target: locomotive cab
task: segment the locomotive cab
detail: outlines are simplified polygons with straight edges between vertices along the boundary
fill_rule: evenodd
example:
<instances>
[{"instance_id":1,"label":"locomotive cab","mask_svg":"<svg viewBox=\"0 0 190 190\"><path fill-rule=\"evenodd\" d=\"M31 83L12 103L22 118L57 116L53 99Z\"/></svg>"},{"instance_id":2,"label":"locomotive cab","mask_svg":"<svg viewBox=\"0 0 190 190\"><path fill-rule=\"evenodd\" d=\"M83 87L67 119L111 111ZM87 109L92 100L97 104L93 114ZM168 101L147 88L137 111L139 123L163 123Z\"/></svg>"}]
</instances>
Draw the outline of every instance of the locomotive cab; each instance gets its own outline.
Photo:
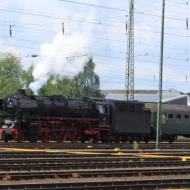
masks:
<instances>
[{"instance_id":1,"label":"locomotive cab","mask_svg":"<svg viewBox=\"0 0 190 190\"><path fill-rule=\"evenodd\" d=\"M100 124L101 125L111 125L111 121L110 112L111 114L110 106L109 104L102 102L97 102L96 104L96 108L98 111L99 118Z\"/></svg>"},{"instance_id":2,"label":"locomotive cab","mask_svg":"<svg viewBox=\"0 0 190 190\"><path fill-rule=\"evenodd\" d=\"M98 112L98 118L99 122L98 129L100 137L98 138L103 142L110 142L112 139L112 103L109 102L104 100L105 101L97 101L96 104L96 108Z\"/></svg>"}]
</instances>

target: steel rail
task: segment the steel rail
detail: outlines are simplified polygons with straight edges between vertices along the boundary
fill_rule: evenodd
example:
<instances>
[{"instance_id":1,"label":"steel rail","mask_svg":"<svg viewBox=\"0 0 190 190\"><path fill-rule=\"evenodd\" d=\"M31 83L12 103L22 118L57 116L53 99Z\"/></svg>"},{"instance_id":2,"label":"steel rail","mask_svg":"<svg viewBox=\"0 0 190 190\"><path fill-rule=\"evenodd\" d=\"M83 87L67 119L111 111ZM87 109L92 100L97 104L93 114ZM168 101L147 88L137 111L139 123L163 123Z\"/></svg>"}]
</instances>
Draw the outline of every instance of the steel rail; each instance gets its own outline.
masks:
<instances>
[{"instance_id":1,"label":"steel rail","mask_svg":"<svg viewBox=\"0 0 190 190\"><path fill-rule=\"evenodd\" d=\"M131 161L112 162L107 161L103 162L104 161L96 162L81 162L75 163L77 162L65 163L37 163L39 164L33 163L23 163L25 164L19 163L7 163L0 164L0 170L5 172L8 171L30 171L49 170L62 170L71 169L69 170L76 169L74 170L83 169L90 169L109 168L126 168L133 167L137 168L144 167L162 167L169 166L173 167L178 166L190 166L190 161L180 162L182 161L166 161L162 160L164 161L139 161L135 162Z\"/></svg>"}]
</instances>

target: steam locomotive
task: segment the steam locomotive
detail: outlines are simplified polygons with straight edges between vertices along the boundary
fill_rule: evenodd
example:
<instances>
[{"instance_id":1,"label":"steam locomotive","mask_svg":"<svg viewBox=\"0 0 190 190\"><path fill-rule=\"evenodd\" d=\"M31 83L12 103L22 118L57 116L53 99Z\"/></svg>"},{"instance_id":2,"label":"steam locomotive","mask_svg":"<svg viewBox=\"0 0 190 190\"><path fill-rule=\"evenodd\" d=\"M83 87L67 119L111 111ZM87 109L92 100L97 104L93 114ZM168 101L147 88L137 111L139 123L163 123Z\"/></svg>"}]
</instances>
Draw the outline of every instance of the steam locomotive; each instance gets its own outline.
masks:
<instances>
[{"instance_id":1,"label":"steam locomotive","mask_svg":"<svg viewBox=\"0 0 190 190\"><path fill-rule=\"evenodd\" d=\"M79 141L83 142L86 141L103 142L118 141L123 140L121 141L145 140L147 141L151 132L150 129L150 111L145 108L144 103L136 101L125 101L109 100L94 98L66 98L62 96L27 96L24 90L20 90L15 94L8 97L1 101L1 109L7 113L4 123L0 129L0 133L1 139L5 141L12 140L20 141L27 140L34 142L39 140L45 142L53 140L59 142L70 141L75 142Z\"/></svg>"},{"instance_id":2,"label":"steam locomotive","mask_svg":"<svg viewBox=\"0 0 190 190\"><path fill-rule=\"evenodd\" d=\"M0 101L0 107L2 111L6 112L6 117L3 124L0 129L0 139L6 142L10 140L15 140L19 142L24 141L29 141L33 142L40 141L46 142L50 141L65 142L63 141L80 142L90 141L93 142L123 142L144 141L155 140L157 109L157 105L154 103L145 103L137 101L108 100L99 98L68 98L61 96L27 96L24 90L19 90L14 94ZM186 137L190 137L190 107L186 106L163 104L162 107L162 113L161 140L165 140L171 142L175 141L178 134Z\"/></svg>"}]
</instances>

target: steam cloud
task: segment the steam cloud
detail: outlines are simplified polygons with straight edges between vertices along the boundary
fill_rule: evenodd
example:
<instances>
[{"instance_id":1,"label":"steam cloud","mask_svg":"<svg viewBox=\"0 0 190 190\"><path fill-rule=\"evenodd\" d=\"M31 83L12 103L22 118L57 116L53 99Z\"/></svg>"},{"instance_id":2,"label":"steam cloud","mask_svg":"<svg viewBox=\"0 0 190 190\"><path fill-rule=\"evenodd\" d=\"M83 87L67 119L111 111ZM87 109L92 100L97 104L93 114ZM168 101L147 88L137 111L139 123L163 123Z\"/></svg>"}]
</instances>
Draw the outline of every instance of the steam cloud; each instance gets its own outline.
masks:
<instances>
[{"instance_id":1,"label":"steam cloud","mask_svg":"<svg viewBox=\"0 0 190 190\"><path fill-rule=\"evenodd\" d=\"M85 62L86 58L86 53L85 48L87 47L88 43L88 42L82 39L76 34L77 35L68 36L66 37L59 33L53 38L52 43L45 43L41 45L40 54L41 57L41 61L35 64L34 63L34 68L33 72L34 82L30 83L30 87L34 92L36 94L41 86L47 81L49 74L58 74L61 76L65 76L72 77L82 70L84 62Z\"/></svg>"}]
</instances>

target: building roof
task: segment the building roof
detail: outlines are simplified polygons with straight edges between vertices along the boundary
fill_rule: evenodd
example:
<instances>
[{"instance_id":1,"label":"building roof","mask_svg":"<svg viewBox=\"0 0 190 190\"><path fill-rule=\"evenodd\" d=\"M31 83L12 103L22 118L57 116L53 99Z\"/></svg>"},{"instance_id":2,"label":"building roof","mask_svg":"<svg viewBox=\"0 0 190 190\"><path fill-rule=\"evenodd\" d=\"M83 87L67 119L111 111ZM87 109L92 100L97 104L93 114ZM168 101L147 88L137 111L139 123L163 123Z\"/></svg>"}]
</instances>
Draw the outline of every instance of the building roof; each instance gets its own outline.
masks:
<instances>
[{"instance_id":1,"label":"building roof","mask_svg":"<svg viewBox=\"0 0 190 190\"><path fill-rule=\"evenodd\" d=\"M188 95L179 95L179 96L167 98L162 101L164 103L172 102L173 101L185 98L188 98Z\"/></svg>"},{"instance_id":2,"label":"building roof","mask_svg":"<svg viewBox=\"0 0 190 190\"><path fill-rule=\"evenodd\" d=\"M145 102L157 102L159 97L158 95L158 91L156 90L135 90L134 99L137 100ZM183 99L188 97L187 95L181 94L182 93L173 89L169 89L171 90L163 90L163 96L162 98L164 103L168 103L174 101L174 100L178 100ZM126 100L125 90L103 90L101 91L105 94L106 98L110 99L125 100Z\"/></svg>"},{"instance_id":3,"label":"building roof","mask_svg":"<svg viewBox=\"0 0 190 190\"><path fill-rule=\"evenodd\" d=\"M175 105L169 104L171 105L166 104L162 104L162 110L164 110L164 112L171 112L176 111L180 113L181 112L186 112L184 113L188 112L189 114L190 110L190 106L182 105ZM155 103L145 103L145 107L148 108L150 108L153 112L157 112L157 104Z\"/></svg>"}]
</instances>

